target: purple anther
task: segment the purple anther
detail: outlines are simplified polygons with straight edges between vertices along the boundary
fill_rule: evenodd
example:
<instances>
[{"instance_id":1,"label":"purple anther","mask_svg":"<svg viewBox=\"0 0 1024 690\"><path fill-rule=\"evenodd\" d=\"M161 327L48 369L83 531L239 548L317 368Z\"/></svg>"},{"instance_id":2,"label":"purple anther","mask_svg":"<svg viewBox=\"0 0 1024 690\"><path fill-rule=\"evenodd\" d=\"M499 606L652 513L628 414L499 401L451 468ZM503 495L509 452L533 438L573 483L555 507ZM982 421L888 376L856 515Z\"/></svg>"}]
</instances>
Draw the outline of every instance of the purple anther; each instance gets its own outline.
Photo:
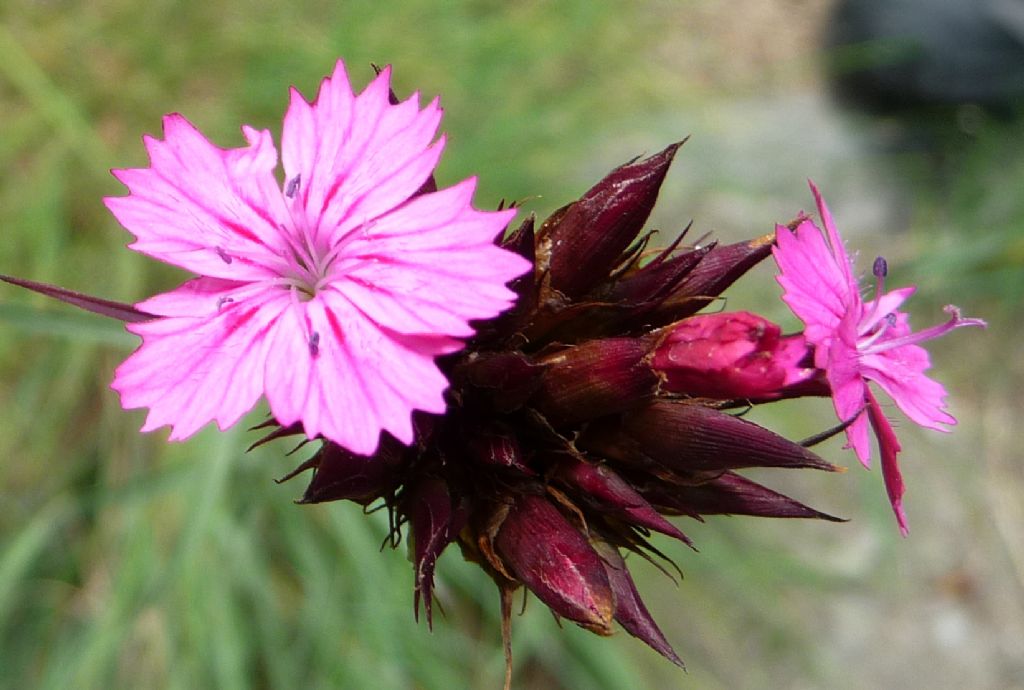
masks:
<instances>
[{"instance_id":1,"label":"purple anther","mask_svg":"<svg viewBox=\"0 0 1024 690\"><path fill-rule=\"evenodd\" d=\"M219 257L227 264L231 264L233 260L231 256L221 247L216 247L216 251Z\"/></svg>"},{"instance_id":2,"label":"purple anther","mask_svg":"<svg viewBox=\"0 0 1024 690\"><path fill-rule=\"evenodd\" d=\"M878 278L882 278L886 277L888 272L887 263L884 257L879 256L875 259L872 271L874 276Z\"/></svg>"},{"instance_id":3,"label":"purple anther","mask_svg":"<svg viewBox=\"0 0 1024 690\"><path fill-rule=\"evenodd\" d=\"M299 174L287 182L285 189L285 196L289 198L294 198L299 188L301 180L301 174Z\"/></svg>"},{"instance_id":4,"label":"purple anther","mask_svg":"<svg viewBox=\"0 0 1024 690\"><path fill-rule=\"evenodd\" d=\"M217 307L218 311L223 308L226 304L233 303L234 299L230 297L223 296L217 299Z\"/></svg>"},{"instance_id":5,"label":"purple anther","mask_svg":"<svg viewBox=\"0 0 1024 690\"><path fill-rule=\"evenodd\" d=\"M319 342L320 338L319 333L313 331L309 338L308 345L311 356L317 356L319 352Z\"/></svg>"}]
</instances>

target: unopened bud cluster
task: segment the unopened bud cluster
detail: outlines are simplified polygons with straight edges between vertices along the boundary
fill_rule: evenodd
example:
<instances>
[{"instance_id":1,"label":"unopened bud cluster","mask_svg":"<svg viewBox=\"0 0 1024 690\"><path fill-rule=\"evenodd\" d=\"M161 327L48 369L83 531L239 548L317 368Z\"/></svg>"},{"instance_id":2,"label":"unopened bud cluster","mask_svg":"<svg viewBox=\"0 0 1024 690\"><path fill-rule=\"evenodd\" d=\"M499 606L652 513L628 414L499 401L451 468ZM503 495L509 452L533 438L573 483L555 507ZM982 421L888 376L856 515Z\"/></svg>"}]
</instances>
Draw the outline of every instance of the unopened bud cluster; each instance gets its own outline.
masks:
<instances>
[{"instance_id":1,"label":"unopened bud cluster","mask_svg":"<svg viewBox=\"0 0 1024 690\"><path fill-rule=\"evenodd\" d=\"M409 529L415 573L415 606L431 620L435 567L442 552L453 544L494 579L505 603L523 585L557 615L603 636L612 633L616 623L675 663L682 665L640 598L623 556L629 551L658 553L649 542L653 531L692 544L665 516L726 514L834 519L736 473L749 467L836 469L811 451L732 413L749 404L808 394L828 395L828 387L813 364L802 336L784 336L777 325L747 312L697 314L742 274L771 253L771 235L732 245L683 246L682 237L663 251L649 251L644 226L679 145L617 168L581 197L537 226L532 216L503 238L502 245L535 263L535 270L511 283L519 298L513 310L476 325L479 334L460 352L441 360L450 383L444 416L416 415L417 441L406 447L386 435L374 457L357 456L329 442L297 470L314 470L302 502L349 500L365 506L381 500L393 512L395 529ZM270 434L274 438L299 429L283 429Z\"/></svg>"}]
</instances>

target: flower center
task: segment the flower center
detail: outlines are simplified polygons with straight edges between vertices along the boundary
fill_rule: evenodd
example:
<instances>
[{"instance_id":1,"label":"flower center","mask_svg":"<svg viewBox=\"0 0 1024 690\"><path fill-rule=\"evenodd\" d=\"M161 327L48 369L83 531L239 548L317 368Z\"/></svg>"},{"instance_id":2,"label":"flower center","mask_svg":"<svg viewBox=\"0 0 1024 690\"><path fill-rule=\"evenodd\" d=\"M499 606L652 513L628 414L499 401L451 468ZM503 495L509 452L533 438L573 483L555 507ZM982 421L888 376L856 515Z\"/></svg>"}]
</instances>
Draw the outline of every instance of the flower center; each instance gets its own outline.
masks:
<instances>
[{"instance_id":1,"label":"flower center","mask_svg":"<svg viewBox=\"0 0 1024 690\"><path fill-rule=\"evenodd\" d=\"M287 266L282 275L282 285L294 290L296 297L303 301L311 300L330 278L330 268L338 254L337 249L328 247L320 237L316 227L310 223L305 209L304 200L300 194L302 181L299 174L286 182L283 192L290 214L291 228L282 228L282 233L288 242L290 253L286 260ZM313 343L311 349L317 346Z\"/></svg>"}]
</instances>

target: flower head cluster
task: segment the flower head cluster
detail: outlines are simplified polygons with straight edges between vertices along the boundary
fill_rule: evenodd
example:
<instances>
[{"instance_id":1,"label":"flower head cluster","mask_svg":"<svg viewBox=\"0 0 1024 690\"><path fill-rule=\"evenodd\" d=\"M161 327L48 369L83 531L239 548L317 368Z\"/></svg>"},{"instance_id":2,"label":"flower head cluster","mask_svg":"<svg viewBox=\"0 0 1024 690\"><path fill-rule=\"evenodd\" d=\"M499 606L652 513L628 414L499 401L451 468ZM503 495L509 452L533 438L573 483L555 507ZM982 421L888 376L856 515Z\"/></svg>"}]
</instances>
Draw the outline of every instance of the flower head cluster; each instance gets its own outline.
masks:
<instances>
[{"instance_id":1,"label":"flower head cluster","mask_svg":"<svg viewBox=\"0 0 1024 690\"><path fill-rule=\"evenodd\" d=\"M742 476L750 467L837 469L803 446L729 412L755 402L829 392L803 335L783 335L778 326L749 312L697 314L737 278L772 252L771 235L731 245L681 246L681 239L661 252L648 252L644 226L679 144L652 156L616 168L580 198L538 225L529 217L500 243L531 262L535 269L511 283L519 299L513 309L483 323L464 349L439 360L451 384L443 416L416 415L416 442L407 446L387 434L378 452L367 457L329 442L293 472L314 471L301 502L348 500L364 505L382 501L394 512L396 529L409 528L414 559L416 609L431 619L435 566L440 555L452 543L493 578L502 594L507 623L512 592L524 585L556 614L600 635L611 634L615 623L677 664L682 664L639 597L623 555L631 551L660 555L649 539L657 532L691 545L690 539L666 516L730 514L786 518L836 519ZM265 441L300 431L295 427L272 430Z\"/></svg>"},{"instance_id":2,"label":"flower head cluster","mask_svg":"<svg viewBox=\"0 0 1024 690\"><path fill-rule=\"evenodd\" d=\"M741 475L744 468L838 469L808 449L733 413L748 406L807 395L830 396L857 456L867 461L867 423L879 437L886 483L903 527L896 437L865 381L875 381L917 423L933 428L954 421L943 409L944 388L923 375L929 360L918 342L979 321L954 315L947 324L913 334L898 308L913 289L883 292L884 262L876 262L877 296L864 302L827 209L814 189L829 242L804 215L771 235L729 245L683 246L683 235L664 251L649 251L645 224L680 143L615 169L579 198L538 224L532 216L508 233L512 211L481 212L471 208L472 180L438 192L431 177L444 141L432 144L441 111L392 97L386 69L359 95L353 95L341 62L311 105L293 92L282 139L284 179L274 178L277 156L268 133L246 128L247 148L217 149L179 115L165 119L165 140L146 139L152 166L115 173L132 194L106 202L137 239L132 248L201 275L181 287L132 307L20 279L4 279L129 323L144 343L118 370L114 383L125 407L149 407L146 429L170 424L173 438L184 438L211 420L228 427L265 395L272 415L258 444L297 434L322 445L287 478L313 471L301 503L342 500L386 506L393 518L393 543L407 529L414 563L414 605L431 623L436 563L452 544L493 579L501 593L507 655L513 592L523 586L559 616L604 636L617 624L678 665L683 665L640 598L624 558L630 552L662 556L650 540L655 532L693 545L669 516L737 515L837 520ZM787 302L807 326L802 334L785 335L778 326L751 312L699 313L745 272L774 252Z\"/></svg>"}]
</instances>

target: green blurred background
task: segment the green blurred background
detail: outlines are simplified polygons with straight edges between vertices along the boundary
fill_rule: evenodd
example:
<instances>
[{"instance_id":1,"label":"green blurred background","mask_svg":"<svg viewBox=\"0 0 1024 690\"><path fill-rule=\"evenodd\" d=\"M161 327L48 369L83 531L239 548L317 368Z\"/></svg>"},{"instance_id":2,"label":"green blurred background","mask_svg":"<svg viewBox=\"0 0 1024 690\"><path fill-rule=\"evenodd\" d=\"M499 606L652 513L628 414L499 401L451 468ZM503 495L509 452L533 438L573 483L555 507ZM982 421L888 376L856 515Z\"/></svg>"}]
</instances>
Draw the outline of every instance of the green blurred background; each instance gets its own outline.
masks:
<instances>
[{"instance_id":1,"label":"green blurred background","mask_svg":"<svg viewBox=\"0 0 1024 690\"><path fill-rule=\"evenodd\" d=\"M695 230L732 242L762 233L813 204L804 180L816 179L864 267L876 253L888 256L893 286L916 281L923 289L911 304L918 327L937 321L946 300L992 322L989 331L959 332L932 347L936 376L947 384L960 426L949 436L901 425L911 537L899 539L877 472L865 473L836 440L820 448L827 458L852 467L847 475L758 475L771 485L852 522L839 524L723 518L683 525L702 552L658 541L687 574L677 585L640 560L633 567L650 608L691 670L684 674L625 633L603 640L567 624L562 631L536 600L513 623L516 688L1024 688L1024 471L1020 456L1024 256L1024 139L1020 125L971 110L946 137L941 154L892 144L893 122L839 112L822 81L829 0L702 2L398 2L258 1L10 0L0 12L0 271L131 302L178 284L183 275L124 249L128 238L100 202L123 191L107 170L147 164L140 135L158 132L163 113L181 111L220 146L240 146L242 122L278 132L290 84L309 96L341 56L359 88L371 78L370 63L393 64L396 91L441 94L449 143L438 176L443 185L479 173L479 207L515 198L540 215L577 196L612 166L691 134L664 188L653 222L669 238L692 218ZM186 443L166 444L166 430L141 436L142 411L123 412L108 385L114 368L135 344L117 325L4 286L0 304L0 688L498 688L503 673L496 590L483 574L448 552L439 563L440 616L432 633L412 620L412 569L403 551L378 550L387 528L382 514L366 517L353 505L294 506L303 482L272 483L293 466L284 444L244 454L251 433L208 429ZM796 439L833 423L828 404L800 401L754 411L755 418ZM795 328L780 301L770 266L763 266L730 293L729 308L752 308Z\"/></svg>"}]
</instances>

